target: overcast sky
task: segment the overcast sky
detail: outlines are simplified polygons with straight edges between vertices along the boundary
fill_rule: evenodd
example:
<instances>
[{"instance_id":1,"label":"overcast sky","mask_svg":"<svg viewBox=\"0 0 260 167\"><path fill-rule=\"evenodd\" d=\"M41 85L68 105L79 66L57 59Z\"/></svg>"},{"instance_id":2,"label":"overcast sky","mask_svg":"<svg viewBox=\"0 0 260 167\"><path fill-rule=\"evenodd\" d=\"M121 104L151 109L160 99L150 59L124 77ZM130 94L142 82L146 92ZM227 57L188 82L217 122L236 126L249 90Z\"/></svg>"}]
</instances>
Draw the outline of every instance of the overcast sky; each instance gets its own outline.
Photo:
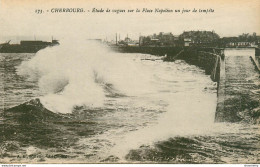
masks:
<instances>
[{"instance_id":1,"label":"overcast sky","mask_svg":"<svg viewBox=\"0 0 260 167\"><path fill-rule=\"evenodd\" d=\"M255 32L260 36L260 0L254 0L201 0L186 1L182 0L134 0L130 1L124 0L111 0L107 1L101 0L97 1L83 0L63 0L0 0L0 40L5 40L10 37L28 38L34 39L34 35L38 39L46 35L50 40L52 35L57 38L71 38L75 39L80 38L106 38L111 39L115 37L115 32L120 33L122 39L128 34L130 38L138 38L139 34L143 35L147 35L160 32L171 32L177 35L181 33L185 30L206 30L211 31L213 30L221 36L236 36L243 33L251 33ZM144 8L153 9L157 8L164 9L194 9L213 9L215 13L188 13L184 14L178 13L159 14L153 13L123 13L119 14L111 13L92 13L86 11L94 9L93 8L104 9L108 8L113 9L134 9L138 8L142 10ZM55 13L45 11L53 8L84 8L85 13ZM45 12L44 14L36 14L35 9L43 9Z\"/></svg>"}]
</instances>

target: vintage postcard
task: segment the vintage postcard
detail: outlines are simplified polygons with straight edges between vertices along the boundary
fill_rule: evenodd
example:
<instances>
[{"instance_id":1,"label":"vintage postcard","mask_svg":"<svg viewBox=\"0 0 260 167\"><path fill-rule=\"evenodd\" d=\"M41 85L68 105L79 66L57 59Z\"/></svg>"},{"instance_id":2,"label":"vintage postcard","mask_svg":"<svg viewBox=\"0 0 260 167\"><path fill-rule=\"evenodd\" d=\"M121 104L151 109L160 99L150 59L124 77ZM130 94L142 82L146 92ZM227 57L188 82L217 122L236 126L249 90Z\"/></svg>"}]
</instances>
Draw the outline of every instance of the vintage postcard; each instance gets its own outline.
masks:
<instances>
[{"instance_id":1,"label":"vintage postcard","mask_svg":"<svg viewBox=\"0 0 260 167\"><path fill-rule=\"evenodd\" d=\"M240 164L257 167L259 163L260 84L259 80L260 32L260 0L254 0L131 0L0 0L0 163L4 166L10 164L91 164Z\"/></svg>"}]
</instances>

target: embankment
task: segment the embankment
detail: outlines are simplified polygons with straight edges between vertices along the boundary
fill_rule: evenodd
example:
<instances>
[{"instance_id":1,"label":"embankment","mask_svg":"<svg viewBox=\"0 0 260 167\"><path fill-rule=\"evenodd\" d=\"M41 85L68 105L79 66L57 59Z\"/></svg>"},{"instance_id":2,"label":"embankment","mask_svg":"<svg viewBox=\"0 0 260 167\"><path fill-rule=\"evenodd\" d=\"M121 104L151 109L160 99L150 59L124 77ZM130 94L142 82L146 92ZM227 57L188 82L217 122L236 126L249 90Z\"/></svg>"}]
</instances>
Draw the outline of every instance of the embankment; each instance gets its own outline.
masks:
<instances>
[{"instance_id":1,"label":"embankment","mask_svg":"<svg viewBox=\"0 0 260 167\"><path fill-rule=\"evenodd\" d=\"M256 56L260 57L260 48L256 48L255 51L255 56Z\"/></svg>"},{"instance_id":2,"label":"embankment","mask_svg":"<svg viewBox=\"0 0 260 167\"><path fill-rule=\"evenodd\" d=\"M188 63L194 65L195 65L205 70L205 74L211 76L212 81L217 82L219 81L220 77L220 64L221 56L223 59L223 55L222 55L220 50L210 49L199 48L195 49L185 49L181 56L179 56L175 59L180 59L184 60Z\"/></svg>"}]
</instances>

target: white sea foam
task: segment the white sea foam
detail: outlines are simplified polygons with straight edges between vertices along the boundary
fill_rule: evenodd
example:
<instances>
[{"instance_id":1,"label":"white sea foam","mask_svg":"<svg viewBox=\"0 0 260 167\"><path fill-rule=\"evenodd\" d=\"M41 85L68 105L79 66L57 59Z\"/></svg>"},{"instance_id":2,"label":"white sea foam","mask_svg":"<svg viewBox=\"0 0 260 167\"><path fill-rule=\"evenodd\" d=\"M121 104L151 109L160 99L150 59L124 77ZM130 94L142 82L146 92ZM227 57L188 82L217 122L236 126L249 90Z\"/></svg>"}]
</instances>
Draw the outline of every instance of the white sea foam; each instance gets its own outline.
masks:
<instances>
[{"instance_id":1,"label":"white sea foam","mask_svg":"<svg viewBox=\"0 0 260 167\"><path fill-rule=\"evenodd\" d=\"M107 48L96 42L76 39L71 45L71 40L67 41L62 41L60 45L53 47L44 49L40 51L30 60L22 63L17 70L19 75L25 75L29 77L29 79L37 81L40 89L46 96L41 97L41 102L49 109L56 112L67 113L72 111L73 107L79 105L91 108L96 107L102 107L106 93L103 88L107 84L111 84L115 90L128 96L134 96L137 94L148 92L148 82L150 76L141 66L137 66L133 61L129 61L129 57L116 53L112 52Z\"/></svg>"}]
</instances>

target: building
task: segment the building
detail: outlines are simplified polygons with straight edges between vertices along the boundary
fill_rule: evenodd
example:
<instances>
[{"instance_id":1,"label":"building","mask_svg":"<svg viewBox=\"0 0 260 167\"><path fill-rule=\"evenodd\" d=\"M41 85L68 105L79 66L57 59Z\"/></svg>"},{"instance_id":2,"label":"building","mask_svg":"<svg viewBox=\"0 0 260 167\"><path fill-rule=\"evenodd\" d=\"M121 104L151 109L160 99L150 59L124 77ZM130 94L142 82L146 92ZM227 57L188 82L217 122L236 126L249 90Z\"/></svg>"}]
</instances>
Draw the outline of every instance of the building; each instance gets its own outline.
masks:
<instances>
[{"instance_id":1,"label":"building","mask_svg":"<svg viewBox=\"0 0 260 167\"><path fill-rule=\"evenodd\" d=\"M167 33L161 32L159 34L155 34L147 36L140 36L139 39L140 46L176 46L178 44L179 36L175 36L170 32Z\"/></svg>"},{"instance_id":2,"label":"building","mask_svg":"<svg viewBox=\"0 0 260 167\"><path fill-rule=\"evenodd\" d=\"M219 40L219 46L224 47L259 47L260 41L260 36L257 36L256 33L251 34L253 35L246 33L242 33L244 34L237 36L239 37L224 37Z\"/></svg>"},{"instance_id":3,"label":"building","mask_svg":"<svg viewBox=\"0 0 260 167\"><path fill-rule=\"evenodd\" d=\"M225 46L230 47L257 47L257 46L256 42L230 42Z\"/></svg>"},{"instance_id":4,"label":"building","mask_svg":"<svg viewBox=\"0 0 260 167\"><path fill-rule=\"evenodd\" d=\"M192 40L191 38L184 38L184 46L191 46Z\"/></svg>"},{"instance_id":5,"label":"building","mask_svg":"<svg viewBox=\"0 0 260 167\"><path fill-rule=\"evenodd\" d=\"M127 36L124 40L120 40L118 41L118 45L123 46L139 46L140 39L138 40L133 40L131 39Z\"/></svg>"},{"instance_id":6,"label":"building","mask_svg":"<svg viewBox=\"0 0 260 167\"><path fill-rule=\"evenodd\" d=\"M218 38L219 40L219 35L217 34L213 31L185 31L179 36L179 40L182 41L183 41L183 46L195 46L210 47L217 46Z\"/></svg>"}]
</instances>

